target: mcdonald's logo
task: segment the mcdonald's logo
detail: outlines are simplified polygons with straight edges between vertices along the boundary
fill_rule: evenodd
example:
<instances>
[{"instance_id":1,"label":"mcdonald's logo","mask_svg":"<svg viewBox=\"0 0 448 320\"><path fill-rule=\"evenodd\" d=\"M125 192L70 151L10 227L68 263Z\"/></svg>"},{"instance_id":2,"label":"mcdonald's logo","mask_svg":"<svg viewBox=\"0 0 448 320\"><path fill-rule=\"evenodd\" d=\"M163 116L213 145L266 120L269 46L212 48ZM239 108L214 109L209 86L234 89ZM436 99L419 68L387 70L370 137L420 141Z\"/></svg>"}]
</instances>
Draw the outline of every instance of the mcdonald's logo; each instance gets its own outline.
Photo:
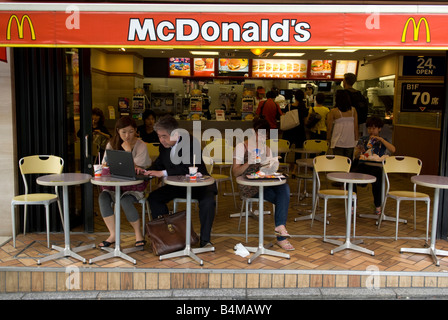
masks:
<instances>
[{"instance_id":1,"label":"mcdonald's logo","mask_svg":"<svg viewBox=\"0 0 448 320\"><path fill-rule=\"evenodd\" d=\"M413 39L414 41L418 41L420 28L422 22L426 23L425 24L426 30L426 41L428 44L431 40L430 39L430 34L429 25L426 19L426 18L423 17L419 19L418 23L416 23L415 19L411 16L406 22L406 23L403 30L401 42L406 42L406 36L408 27L411 22L412 22L413 26Z\"/></svg>"},{"instance_id":2,"label":"mcdonald's logo","mask_svg":"<svg viewBox=\"0 0 448 320\"><path fill-rule=\"evenodd\" d=\"M23 15L20 21L18 17L14 14L9 19L7 29L7 40L11 40L11 26L14 19L16 22L17 27L18 31L18 35L19 39L23 39L24 37L24 26L25 18L28 22L29 27L31 34L31 38L32 40L36 40L34 28L31 20L29 16L25 14L26 15Z\"/></svg>"}]
</instances>

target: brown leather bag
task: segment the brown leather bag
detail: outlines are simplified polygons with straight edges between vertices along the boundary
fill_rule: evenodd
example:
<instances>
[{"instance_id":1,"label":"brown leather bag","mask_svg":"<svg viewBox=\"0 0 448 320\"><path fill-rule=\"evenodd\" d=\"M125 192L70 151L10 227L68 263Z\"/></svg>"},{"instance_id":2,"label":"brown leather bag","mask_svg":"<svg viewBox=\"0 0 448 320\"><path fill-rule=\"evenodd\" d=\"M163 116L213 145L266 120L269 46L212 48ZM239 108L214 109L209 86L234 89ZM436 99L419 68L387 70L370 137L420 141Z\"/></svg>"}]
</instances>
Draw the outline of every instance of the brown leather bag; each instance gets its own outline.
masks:
<instances>
[{"instance_id":1,"label":"brown leather bag","mask_svg":"<svg viewBox=\"0 0 448 320\"><path fill-rule=\"evenodd\" d=\"M185 249L186 221L186 211L180 211L178 212L160 216L154 220L146 223L146 231L150 240L150 244L155 255L161 255ZM191 224L191 246L196 245L199 241L199 237L195 232Z\"/></svg>"}]
</instances>

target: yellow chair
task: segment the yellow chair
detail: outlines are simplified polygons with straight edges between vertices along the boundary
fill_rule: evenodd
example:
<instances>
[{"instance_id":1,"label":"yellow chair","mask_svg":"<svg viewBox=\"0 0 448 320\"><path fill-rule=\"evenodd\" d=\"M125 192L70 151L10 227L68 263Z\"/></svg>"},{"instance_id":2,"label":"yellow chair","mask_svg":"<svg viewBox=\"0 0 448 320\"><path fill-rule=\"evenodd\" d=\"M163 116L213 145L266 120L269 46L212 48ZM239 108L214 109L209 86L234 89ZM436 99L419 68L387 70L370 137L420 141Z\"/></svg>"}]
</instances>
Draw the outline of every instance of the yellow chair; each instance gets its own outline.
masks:
<instances>
[{"instance_id":1,"label":"yellow chair","mask_svg":"<svg viewBox=\"0 0 448 320\"><path fill-rule=\"evenodd\" d=\"M317 208L318 199L320 198L324 199L324 237L323 241L330 242L326 237L327 211L327 203L329 199L348 199L348 193L346 190L336 189L321 189L320 173L339 172L349 172L351 167L351 160L347 157L335 155L322 155L314 158L313 161L314 172L316 179L316 198L313 205L312 220L312 225L314 220ZM353 192L354 211L353 222L354 225L353 230L353 236L355 236L356 214L356 206L357 200L356 193ZM347 204L345 200L345 206L347 209Z\"/></svg>"},{"instance_id":2,"label":"yellow chair","mask_svg":"<svg viewBox=\"0 0 448 320\"><path fill-rule=\"evenodd\" d=\"M27 205L44 205L46 209L47 246L50 247L49 232L49 205L54 202L58 203L60 216L63 226L64 224L63 216L59 199L57 187L55 187L55 194L47 193L29 193L28 185L26 175L33 174L58 174L62 173L64 162L62 158L50 155L34 155L21 158L19 161L19 166L22 177L24 183L25 191L24 195L18 195L13 198L11 202L12 225L13 237L13 246L16 247L16 237L15 206L20 205L24 205L24 236L26 233L27 209Z\"/></svg>"},{"instance_id":3,"label":"yellow chair","mask_svg":"<svg viewBox=\"0 0 448 320\"><path fill-rule=\"evenodd\" d=\"M211 172L208 173L216 180L219 194L219 184L226 181L230 182L231 187L232 191L232 195L234 199L234 205L236 209L237 207L235 193L234 188L232 172L233 160L233 147L226 143L225 139L216 139L207 144L204 148L202 152L202 156L204 163L209 163L211 158L213 165L213 171L216 167L220 167L220 174ZM221 170L223 166L228 166L230 171L229 175L222 174ZM216 208L218 208L218 201L216 201Z\"/></svg>"},{"instance_id":4,"label":"yellow chair","mask_svg":"<svg viewBox=\"0 0 448 320\"><path fill-rule=\"evenodd\" d=\"M419 175L422 167L422 161L417 158L405 156L390 156L383 160L383 168L386 180L386 195L383 203L382 210L383 214L385 212L385 208L387 197L396 200L396 231L395 240L397 240L399 218L400 202L404 200L409 200L414 201L414 231L416 228L416 201L424 201L427 205L427 214L426 237L426 241L428 241L429 220L430 208L430 198L427 194L416 191L416 184L413 184L413 191L399 190L395 190L391 191L391 181L388 175L395 174L401 174ZM377 227L380 228L382 220L382 214Z\"/></svg>"},{"instance_id":5,"label":"yellow chair","mask_svg":"<svg viewBox=\"0 0 448 320\"><path fill-rule=\"evenodd\" d=\"M306 180L313 180L313 173L308 173L308 168L313 168L313 158L309 158L307 152L305 159L297 159L296 162L298 168L297 171L297 181L298 197L297 201L299 204L301 190L300 186L302 181L304 181L304 188L306 193L306 186L305 184ZM306 140L303 145L303 149L310 151L315 151L319 153L324 155L328 152L329 146L329 141L324 140L311 139L313 140ZM301 172L301 167L304 167L304 172Z\"/></svg>"},{"instance_id":6,"label":"yellow chair","mask_svg":"<svg viewBox=\"0 0 448 320\"><path fill-rule=\"evenodd\" d=\"M160 143L146 143L147 148L149 156L152 162L154 162L157 158L159 155L159 147Z\"/></svg>"},{"instance_id":7,"label":"yellow chair","mask_svg":"<svg viewBox=\"0 0 448 320\"><path fill-rule=\"evenodd\" d=\"M273 155L275 156L281 154L285 154L282 162L279 162L279 168L285 168L287 173L289 173L289 165L286 161L287 156L290 151L290 143L288 140L282 139L270 139L266 141L266 145L272 150L270 151L274 150L278 151Z\"/></svg>"}]
</instances>

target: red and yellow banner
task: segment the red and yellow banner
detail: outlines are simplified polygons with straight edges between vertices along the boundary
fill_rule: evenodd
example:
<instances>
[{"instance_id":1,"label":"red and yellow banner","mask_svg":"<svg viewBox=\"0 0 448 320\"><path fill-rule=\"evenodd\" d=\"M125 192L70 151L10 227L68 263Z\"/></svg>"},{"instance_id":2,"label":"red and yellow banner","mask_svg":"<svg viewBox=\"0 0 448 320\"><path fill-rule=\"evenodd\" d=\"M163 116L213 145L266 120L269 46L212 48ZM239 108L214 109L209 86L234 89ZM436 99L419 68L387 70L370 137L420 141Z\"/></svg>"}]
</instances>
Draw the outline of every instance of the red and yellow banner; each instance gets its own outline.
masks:
<instances>
[{"instance_id":1,"label":"red and yellow banner","mask_svg":"<svg viewBox=\"0 0 448 320\"><path fill-rule=\"evenodd\" d=\"M402 47L412 48L419 47L448 48L448 33L445 29L448 21L448 16L444 14L402 14L322 13L238 13L208 12L196 13L174 12L74 12L68 13L61 11L24 11L10 12L0 11L0 46L105 46L128 47L144 46L195 47L221 47L225 46L240 47Z\"/></svg>"}]
</instances>

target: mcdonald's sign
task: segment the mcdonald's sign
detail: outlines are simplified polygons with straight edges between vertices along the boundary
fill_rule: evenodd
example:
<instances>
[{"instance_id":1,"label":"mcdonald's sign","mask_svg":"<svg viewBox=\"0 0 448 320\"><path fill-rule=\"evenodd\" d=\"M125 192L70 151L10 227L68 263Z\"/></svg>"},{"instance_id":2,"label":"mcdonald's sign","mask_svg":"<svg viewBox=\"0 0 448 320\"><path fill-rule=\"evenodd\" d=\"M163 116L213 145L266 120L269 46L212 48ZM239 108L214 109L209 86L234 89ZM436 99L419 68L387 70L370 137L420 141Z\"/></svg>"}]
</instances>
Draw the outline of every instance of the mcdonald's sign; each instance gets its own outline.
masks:
<instances>
[{"instance_id":1,"label":"mcdonald's sign","mask_svg":"<svg viewBox=\"0 0 448 320\"><path fill-rule=\"evenodd\" d=\"M11 15L8 22L7 31L7 40L11 40L11 26L14 19L16 22L17 27L18 31L18 35L19 39L23 39L24 37L24 24L25 20L27 20L31 34L31 38L32 40L36 40L36 38L34 28L31 20L29 16L25 14L26 15L23 15L20 21L18 17L14 14L12 15Z\"/></svg>"},{"instance_id":2,"label":"mcdonald's sign","mask_svg":"<svg viewBox=\"0 0 448 320\"><path fill-rule=\"evenodd\" d=\"M413 26L413 40L418 42L420 27L422 23L423 22L424 22L426 30L426 41L427 43L431 42L430 35L429 25L426 18L423 17L419 19L418 24L413 17L409 17L407 20L403 29L402 37L401 42L406 42L406 36L408 27L411 22L412 22Z\"/></svg>"}]
</instances>

